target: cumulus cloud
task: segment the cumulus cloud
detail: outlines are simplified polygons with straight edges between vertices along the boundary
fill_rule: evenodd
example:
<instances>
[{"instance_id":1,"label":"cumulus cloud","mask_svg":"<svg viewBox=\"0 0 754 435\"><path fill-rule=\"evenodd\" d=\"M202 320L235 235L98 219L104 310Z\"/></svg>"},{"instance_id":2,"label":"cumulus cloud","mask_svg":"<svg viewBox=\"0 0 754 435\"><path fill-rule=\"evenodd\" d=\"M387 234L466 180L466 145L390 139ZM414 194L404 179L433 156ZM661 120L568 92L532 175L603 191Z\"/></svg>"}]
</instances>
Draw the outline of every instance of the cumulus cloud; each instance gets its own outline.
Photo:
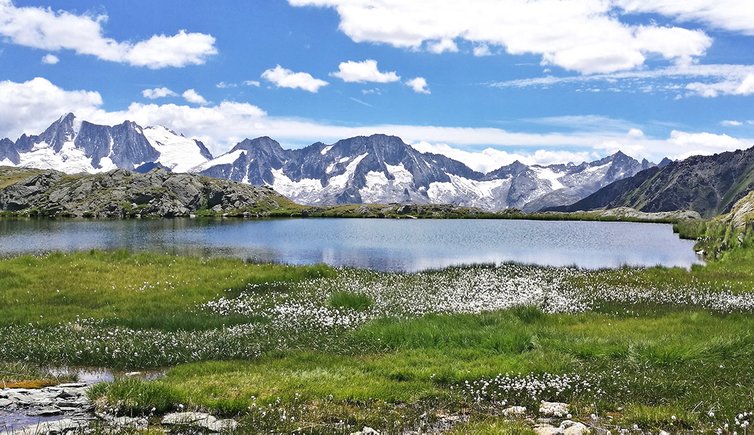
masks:
<instances>
[{"instance_id":1,"label":"cumulus cloud","mask_svg":"<svg viewBox=\"0 0 754 435\"><path fill-rule=\"evenodd\" d=\"M341 62L339 65L339 71L332 73L331 75L349 83L365 83L369 82L380 83L387 83L399 81L400 78L395 71L383 72L379 71L376 60L369 59L361 62L351 61Z\"/></svg>"},{"instance_id":2,"label":"cumulus cloud","mask_svg":"<svg viewBox=\"0 0 754 435\"><path fill-rule=\"evenodd\" d=\"M535 133L505 130L501 128L387 124L348 126L319 122L312 120L270 116L261 108L250 103L229 101L201 106L178 104L131 103L124 111L105 111L100 93L83 90L64 90L41 77L19 84L8 80L0 83L0 136L15 138L23 132L37 135L64 113L73 112L80 118L97 123L113 125L130 119L143 126L162 125L205 142L214 154L223 153L242 139L268 135L288 145L305 145L317 141L334 142L342 138L379 133L395 135L425 151L439 152L462 161L481 171L491 170L517 159L525 163L547 163L588 160L620 150L635 157L658 161L665 156L675 159L694 154L709 154L748 147L754 144L754 139L706 132L688 132L674 129L667 137L652 137L639 133L639 129L624 129L622 124L606 125L604 131L589 127L572 131Z\"/></svg>"},{"instance_id":3,"label":"cumulus cloud","mask_svg":"<svg viewBox=\"0 0 754 435\"><path fill-rule=\"evenodd\" d=\"M480 45L476 45L473 49L473 55L477 57L481 57L490 56L493 54L489 48L490 47L486 44L478 44Z\"/></svg>"},{"instance_id":4,"label":"cumulus cloud","mask_svg":"<svg viewBox=\"0 0 754 435\"><path fill-rule=\"evenodd\" d=\"M279 65L274 68L268 69L262 73L261 77L266 80L272 83L277 87L283 88L300 89L313 93L317 93L320 88L329 84L326 81L314 78L311 74L303 72L294 72Z\"/></svg>"},{"instance_id":5,"label":"cumulus cloud","mask_svg":"<svg viewBox=\"0 0 754 435\"><path fill-rule=\"evenodd\" d=\"M53 120L57 119L63 114L73 111L88 116L97 111L104 101L98 92L82 90L65 90L56 86L46 79L38 77L25 82L0 81L0 112L0 138L7 137L14 139L23 133L32 134L37 134L45 129Z\"/></svg>"},{"instance_id":6,"label":"cumulus cloud","mask_svg":"<svg viewBox=\"0 0 754 435\"><path fill-rule=\"evenodd\" d=\"M431 93L428 86L426 79L422 77L417 77L406 81L406 85L412 88L415 93L429 94Z\"/></svg>"},{"instance_id":7,"label":"cumulus cloud","mask_svg":"<svg viewBox=\"0 0 754 435\"><path fill-rule=\"evenodd\" d=\"M144 89L142 92L142 96L149 99L156 99L168 97L173 97L178 95L170 89L166 87L159 87L161 88Z\"/></svg>"},{"instance_id":8,"label":"cumulus cloud","mask_svg":"<svg viewBox=\"0 0 754 435\"><path fill-rule=\"evenodd\" d=\"M41 60L43 64L52 65L59 63L59 58L56 56L52 54L48 54L44 56L43 55L42 60Z\"/></svg>"},{"instance_id":9,"label":"cumulus cloud","mask_svg":"<svg viewBox=\"0 0 754 435\"><path fill-rule=\"evenodd\" d=\"M429 43L427 48L431 52L437 54L441 54L445 52L458 52L459 50L457 45L452 39L446 38L441 40Z\"/></svg>"},{"instance_id":10,"label":"cumulus cloud","mask_svg":"<svg viewBox=\"0 0 754 435\"><path fill-rule=\"evenodd\" d=\"M103 26L109 18L105 15L75 14L65 11L54 11L50 8L34 7L17 7L9 0L0 0L0 33L8 42L23 46L52 51L72 50L78 54L91 55L103 60L156 69L168 67L181 67L206 63L207 58L217 53L214 36L201 33L189 33L183 30L174 35L155 35L145 40L136 42L120 41L104 36Z\"/></svg>"},{"instance_id":11,"label":"cumulus cloud","mask_svg":"<svg viewBox=\"0 0 754 435\"><path fill-rule=\"evenodd\" d=\"M615 0L616 4L628 13L656 13L679 20L696 23L701 21L712 27L754 36L754 5L750 2L742 2L738 0L687 0L683 1L673 0Z\"/></svg>"},{"instance_id":12,"label":"cumulus cloud","mask_svg":"<svg viewBox=\"0 0 754 435\"><path fill-rule=\"evenodd\" d=\"M194 104L202 105L203 106L208 104L208 101L195 90L193 89L189 89L183 92L182 97L188 102Z\"/></svg>"},{"instance_id":13,"label":"cumulus cloud","mask_svg":"<svg viewBox=\"0 0 754 435\"><path fill-rule=\"evenodd\" d=\"M541 56L542 63L588 74L634 69L644 65L648 55L658 56L673 62L687 63L706 52L712 41L704 32L677 27L663 26L650 22L641 26L620 19L626 13L618 0L583 0L576 2L566 2L558 0L476 0L472 2L459 2L455 0L441 0L418 2L399 0L288 0L292 6L312 6L334 8L340 16L340 29L355 42L383 43L396 47L418 50L425 48L432 52L442 52L457 49L455 40L464 40L475 45L499 46L512 55L533 54ZM666 12L676 17L677 11L658 9L658 13ZM712 4L712 0L697 0L689 3L705 3ZM633 6L626 0L626 7ZM636 0L642 4L649 2Z\"/></svg>"}]
</instances>

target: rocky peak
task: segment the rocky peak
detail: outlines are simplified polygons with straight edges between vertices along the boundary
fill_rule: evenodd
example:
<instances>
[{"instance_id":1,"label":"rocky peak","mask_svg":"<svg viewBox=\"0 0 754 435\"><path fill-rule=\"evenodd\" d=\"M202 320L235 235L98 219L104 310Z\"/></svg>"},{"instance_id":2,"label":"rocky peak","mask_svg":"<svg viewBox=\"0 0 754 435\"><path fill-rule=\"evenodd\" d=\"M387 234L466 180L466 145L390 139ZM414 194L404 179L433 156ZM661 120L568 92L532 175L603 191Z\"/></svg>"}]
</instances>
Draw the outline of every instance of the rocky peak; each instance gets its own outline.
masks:
<instances>
[{"instance_id":1,"label":"rocky peak","mask_svg":"<svg viewBox=\"0 0 754 435\"><path fill-rule=\"evenodd\" d=\"M68 113L60 118L52 124L41 134L40 138L50 146L55 152L59 152L62 148L65 142L73 141L76 135L75 124L76 116L72 113Z\"/></svg>"},{"instance_id":2,"label":"rocky peak","mask_svg":"<svg viewBox=\"0 0 754 435\"><path fill-rule=\"evenodd\" d=\"M512 176L516 176L528 170L529 166L523 163L518 160L516 160L508 165L503 166L487 174L487 179L502 178L507 178Z\"/></svg>"},{"instance_id":3,"label":"rocky peak","mask_svg":"<svg viewBox=\"0 0 754 435\"><path fill-rule=\"evenodd\" d=\"M667 157L664 157L657 166L660 168L663 168L673 163L673 161Z\"/></svg>"},{"instance_id":4,"label":"rocky peak","mask_svg":"<svg viewBox=\"0 0 754 435\"><path fill-rule=\"evenodd\" d=\"M15 147L15 145L9 138L5 138L0 140L0 161L7 160L14 164L19 164L20 160L19 154Z\"/></svg>"}]
</instances>

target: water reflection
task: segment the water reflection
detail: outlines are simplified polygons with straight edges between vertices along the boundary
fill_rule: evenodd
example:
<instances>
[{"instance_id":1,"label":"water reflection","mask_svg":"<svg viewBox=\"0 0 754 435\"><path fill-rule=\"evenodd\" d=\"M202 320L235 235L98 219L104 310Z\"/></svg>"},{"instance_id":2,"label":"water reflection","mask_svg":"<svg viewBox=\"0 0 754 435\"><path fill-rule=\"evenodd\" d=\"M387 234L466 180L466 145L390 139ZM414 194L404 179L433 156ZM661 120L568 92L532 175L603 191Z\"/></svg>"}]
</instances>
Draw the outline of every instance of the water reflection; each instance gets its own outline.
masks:
<instances>
[{"instance_id":1,"label":"water reflection","mask_svg":"<svg viewBox=\"0 0 754 435\"><path fill-rule=\"evenodd\" d=\"M555 266L574 265L587 268L619 267L623 265L644 266L658 265L687 267L699 261L693 251L693 242L678 239L670 225L609 222L530 221L518 220L392 220L370 219L288 219L259 221L173 219L161 220L80 221L72 220L0 220L0 255L60 250L116 249L150 250L178 254L235 256L257 262L277 262L295 264L325 263L338 266L364 267L379 270L413 271L474 263L497 263L510 261Z\"/></svg>"}]
</instances>

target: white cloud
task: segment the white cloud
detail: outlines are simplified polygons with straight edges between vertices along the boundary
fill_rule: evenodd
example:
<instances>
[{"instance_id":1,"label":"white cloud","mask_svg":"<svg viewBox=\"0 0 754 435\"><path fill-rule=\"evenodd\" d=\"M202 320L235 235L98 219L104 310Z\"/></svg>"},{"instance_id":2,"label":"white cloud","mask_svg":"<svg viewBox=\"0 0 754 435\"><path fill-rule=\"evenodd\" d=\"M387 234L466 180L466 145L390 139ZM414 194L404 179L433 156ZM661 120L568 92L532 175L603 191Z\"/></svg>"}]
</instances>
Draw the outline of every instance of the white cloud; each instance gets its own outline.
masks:
<instances>
[{"instance_id":1,"label":"white cloud","mask_svg":"<svg viewBox=\"0 0 754 435\"><path fill-rule=\"evenodd\" d=\"M361 62L351 61L341 62L339 65L339 71L330 74L334 77L336 77L346 82L353 83L364 83L368 82L381 83L399 82L400 78L395 71L385 72L379 71L376 60L369 59Z\"/></svg>"},{"instance_id":2,"label":"white cloud","mask_svg":"<svg viewBox=\"0 0 754 435\"><path fill-rule=\"evenodd\" d=\"M703 22L710 26L735 32L739 32L750 35L754 35L754 4L749 1L732 0L616 0L614 2L629 13L656 13L675 18L680 21L697 22Z\"/></svg>"},{"instance_id":3,"label":"white cloud","mask_svg":"<svg viewBox=\"0 0 754 435\"><path fill-rule=\"evenodd\" d=\"M51 122L67 112L77 112L87 117L99 109L103 102L99 92L80 90L67 91L56 86L46 79L38 77L31 80L20 83L9 81L0 81L0 138L8 137L14 140L22 133L37 134L47 128Z\"/></svg>"},{"instance_id":4,"label":"white cloud","mask_svg":"<svg viewBox=\"0 0 754 435\"><path fill-rule=\"evenodd\" d=\"M749 74L739 80L733 79L710 83L695 82L687 84L686 88L694 93L707 98L717 97L721 95L729 95L748 96L754 94L754 74Z\"/></svg>"},{"instance_id":5,"label":"white cloud","mask_svg":"<svg viewBox=\"0 0 754 435\"><path fill-rule=\"evenodd\" d=\"M458 52L459 50L457 45L452 39L446 38L438 41L432 42L427 47L429 51L436 54L440 54L446 52Z\"/></svg>"},{"instance_id":6,"label":"white cloud","mask_svg":"<svg viewBox=\"0 0 754 435\"><path fill-rule=\"evenodd\" d=\"M412 88L415 93L431 94L426 79L422 77L417 77L406 81L406 85Z\"/></svg>"},{"instance_id":7,"label":"white cloud","mask_svg":"<svg viewBox=\"0 0 754 435\"><path fill-rule=\"evenodd\" d=\"M59 63L59 58L56 56L52 54L48 54L44 56L43 55L42 60L41 60L43 64L52 65Z\"/></svg>"},{"instance_id":8,"label":"white cloud","mask_svg":"<svg viewBox=\"0 0 754 435\"><path fill-rule=\"evenodd\" d=\"M486 44L478 44L480 45L476 45L473 49L473 55L477 57L491 56L493 54L489 48L490 47Z\"/></svg>"},{"instance_id":9,"label":"white cloud","mask_svg":"<svg viewBox=\"0 0 754 435\"><path fill-rule=\"evenodd\" d=\"M582 0L575 2L556 0L476 0L472 2L460 2L456 0L415 1L395 0L288 0L292 6L313 6L334 8L340 16L340 29L355 42L385 43L392 46L416 50L426 47L429 51L442 52L453 48L456 40L464 40L473 44L503 48L512 55L533 54L541 56L542 63L588 74L612 72L637 68L644 65L647 56L658 56L670 61L686 63L705 53L712 41L703 31L656 25L652 21L640 26L621 20L624 14L615 0Z\"/></svg>"},{"instance_id":10,"label":"white cloud","mask_svg":"<svg viewBox=\"0 0 754 435\"><path fill-rule=\"evenodd\" d=\"M744 123L740 121L734 120L724 120L720 122L720 125L725 126L731 127L735 127L742 126Z\"/></svg>"},{"instance_id":11,"label":"white cloud","mask_svg":"<svg viewBox=\"0 0 754 435\"><path fill-rule=\"evenodd\" d=\"M202 105L203 106L208 104L208 101L195 90L193 89L189 89L183 92L182 97L188 102L194 104Z\"/></svg>"},{"instance_id":12,"label":"white cloud","mask_svg":"<svg viewBox=\"0 0 754 435\"><path fill-rule=\"evenodd\" d=\"M155 69L169 67L181 67L206 63L207 58L217 53L215 46L215 38L210 35L199 33L188 33L183 30L172 36L162 35L155 35L146 40L135 42L122 42L104 36L103 24L109 19L106 15L94 15L88 14L78 15L65 11L54 11L50 8L32 7L17 7L9 0L0 0L0 34L8 41L18 45L52 51L72 50L78 54L94 56L102 60L123 63Z\"/></svg>"},{"instance_id":13,"label":"white cloud","mask_svg":"<svg viewBox=\"0 0 754 435\"><path fill-rule=\"evenodd\" d=\"M261 85L261 83L259 81L255 80L247 80L242 83L246 86L256 87L260 87Z\"/></svg>"},{"instance_id":14,"label":"white cloud","mask_svg":"<svg viewBox=\"0 0 754 435\"><path fill-rule=\"evenodd\" d=\"M224 152L243 139L267 135L287 144L305 145L318 141L333 142L343 138L379 133L396 135L413 144L435 144L433 150L468 163L481 171L517 159L529 164L587 160L620 150L635 157L658 161L663 157L682 158L692 154L709 154L748 147L754 144L754 138L739 137L703 132L672 131L667 137L652 137L624 128L619 122L602 130L592 128L563 132L530 133L487 127L467 127L385 124L357 126L347 126L310 120L271 116L257 106L247 103L227 101L200 107L181 104L150 104L132 103L127 109L115 112L102 110L103 100L98 92L79 90L67 91L42 78L36 78L27 82L17 83L8 81L0 82L0 136L15 138L22 132L38 134L64 113L75 112L79 118L110 125L132 120L143 126L162 125L204 141L215 154ZM485 147L481 153L466 148ZM437 144L449 144L450 149L444 149Z\"/></svg>"},{"instance_id":15,"label":"white cloud","mask_svg":"<svg viewBox=\"0 0 754 435\"><path fill-rule=\"evenodd\" d=\"M161 88L144 89L142 92L142 96L149 99L156 99L168 97L173 97L178 95L175 92L166 87L159 87Z\"/></svg>"},{"instance_id":16,"label":"white cloud","mask_svg":"<svg viewBox=\"0 0 754 435\"><path fill-rule=\"evenodd\" d=\"M294 72L279 65L274 68L268 69L262 73L261 77L279 87L285 88L300 89L316 94L321 87L328 85L326 81L314 78L311 74L303 72Z\"/></svg>"},{"instance_id":17,"label":"white cloud","mask_svg":"<svg viewBox=\"0 0 754 435\"><path fill-rule=\"evenodd\" d=\"M631 137L636 138L640 138L644 137L644 132L641 130L636 128L632 128L628 131L628 135Z\"/></svg>"},{"instance_id":18,"label":"white cloud","mask_svg":"<svg viewBox=\"0 0 754 435\"><path fill-rule=\"evenodd\" d=\"M754 95L754 65L714 64L693 64L685 65L679 65L653 70L642 70L582 76L567 76L563 77L549 76L490 83L490 86L502 88L546 88L561 85L578 85L591 86L602 83L614 90L621 90L624 84L634 89L638 89L644 92L654 92L658 91L675 93L679 96L690 96L715 97L723 95ZM706 81L699 81L687 82L693 79Z\"/></svg>"},{"instance_id":19,"label":"white cloud","mask_svg":"<svg viewBox=\"0 0 754 435\"><path fill-rule=\"evenodd\" d=\"M528 165L539 164L544 165L571 162L579 163L583 161L589 161L599 158L599 154L586 151L578 152L543 150L512 152L490 148L486 148L480 151L470 151L461 149L445 144L435 144L422 141L416 143L412 143L411 146L421 152L440 154L462 162L472 169L483 173L487 173L514 162L518 161Z\"/></svg>"}]
</instances>

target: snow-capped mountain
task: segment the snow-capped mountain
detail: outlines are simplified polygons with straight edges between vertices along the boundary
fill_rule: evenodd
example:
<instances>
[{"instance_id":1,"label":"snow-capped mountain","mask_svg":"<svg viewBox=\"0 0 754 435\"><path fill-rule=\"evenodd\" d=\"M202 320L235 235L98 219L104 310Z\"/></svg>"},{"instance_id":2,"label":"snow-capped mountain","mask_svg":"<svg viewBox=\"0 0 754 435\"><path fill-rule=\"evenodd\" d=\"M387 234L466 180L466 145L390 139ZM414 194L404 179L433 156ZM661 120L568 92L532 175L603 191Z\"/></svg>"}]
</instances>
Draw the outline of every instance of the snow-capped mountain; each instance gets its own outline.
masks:
<instances>
[{"instance_id":1,"label":"snow-capped mountain","mask_svg":"<svg viewBox=\"0 0 754 435\"><path fill-rule=\"evenodd\" d=\"M640 162L620 152L592 163L532 166L516 162L486 174L476 172L459 162L441 155L419 152L395 136L373 135L342 140L330 145L316 143L302 149L285 150L275 141L267 137L243 141L227 153L193 169L204 175L247 183L271 186L277 191L300 203L314 205L324 205L344 203L442 203L496 210L512 208L534 211L557 204L571 204L614 181L629 176L654 165L646 161Z\"/></svg>"},{"instance_id":2,"label":"snow-capped mountain","mask_svg":"<svg viewBox=\"0 0 754 435\"><path fill-rule=\"evenodd\" d=\"M646 161L640 162L620 152L600 160L588 163L541 166L516 162L485 174L473 170L462 163L442 155L419 152L397 137L382 135L345 139L332 144L316 143L301 149L287 150L271 138L265 137L240 142L227 153L214 158L202 143L162 127L142 127L129 121L113 126L98 125L77 119L73 114L67 114L56 121L41 134L32 136L23 135L15 142L8 139L0 139L0 165L52 169L70 173L86 172L93 173L119 168L145 172L157 167L176 172L189 172L256 185L267 185L297 202L309 205L325 205L349 203L380 203L449 204L493 210L516 208L531 211L574 203L615 181L631 176L654 165Z\"/></svg>"},{"instance_id":3,"label":"snow-capped mountain","mask_svg":"<svg viewBox=\"0 0 754 435\"><path fill-rule=\"evenodd\" d=\"M212 155L201 142L186 138L163 127L152 127L144 128L130 121L114 126L99 125L77 119L74 114L69 113L56 121L41 134L32 136L22 135L15 143L9 139L0 140L0 165L53 169L71 173L94 173L120 168L139 171L158 166L177 172L186 172L196 166L212 159Z\"/></svg>"}]
</instances>

